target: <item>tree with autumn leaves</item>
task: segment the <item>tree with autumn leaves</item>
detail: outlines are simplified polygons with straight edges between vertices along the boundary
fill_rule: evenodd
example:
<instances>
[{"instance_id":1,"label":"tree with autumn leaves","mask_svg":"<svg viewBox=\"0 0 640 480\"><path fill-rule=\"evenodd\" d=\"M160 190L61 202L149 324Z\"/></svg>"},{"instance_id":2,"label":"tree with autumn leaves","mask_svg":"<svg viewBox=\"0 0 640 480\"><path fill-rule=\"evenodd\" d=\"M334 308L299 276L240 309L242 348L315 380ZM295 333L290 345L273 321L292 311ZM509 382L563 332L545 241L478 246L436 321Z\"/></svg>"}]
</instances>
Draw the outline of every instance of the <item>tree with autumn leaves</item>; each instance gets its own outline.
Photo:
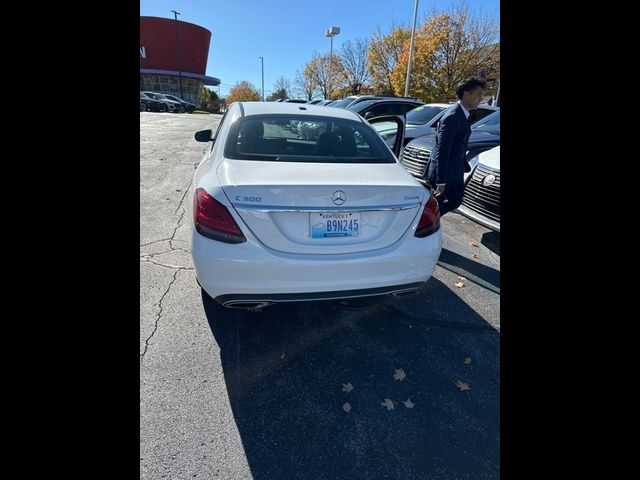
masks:
<instances>
[{"instance_id":1,"label":"tree with autumn leaves","mask_svg":"<svg viewBox=\"0 0 640 480\"><path fill-rule=\"evenodd\" d=\"M225 100L227 105L237 101L257 101L261 100L261 95L260 91L249 82L245 80L236 83L231 89L228 95Z\"/></svg>"},{"instance_id":2,"label":"tree with autumn leaves","mask_svg":"<svg viewBox=\"0 0 640 480\"><path fill-rule=\"evenodd\" d=\"M409 95L419 98L426 102L448 102L457 100L455 88L463 80L471 76L482 76L488 80L487 96L495 93L499 76L499 46L493 42L499 32L499 25L489 17L473 16L465 5L449 12L433 15L416 30L412 63ZM399 95L404 92L409 52L409 41L405 41L401 56L391 75L394 92Z\"/></svg>"},{"instance_id":3,"label":"tree with autumn leaves","mask_svg":"<svg viewBox=\"0 0 640 480\"><path fill-rule=\"evenodd\" d=\"M371 86L376 94L385 95L403 95L404 90L396 90L394 85L392 76L399 62L405 48L405 45L409 45L411 30L402 26L391 26L391 32L387 35L383 35L379 26L374 34L369 46L368 57L369 70L371 77Z\"/></svg>"},{"instance_id":4,"label":"tree with autumn leaves","mask_svg":"<svg viewBox=\"0 0 640 480\"><path fill-rule=\"evenodd\" d=\"M499 25L495 18L471 13L465 4L443 12L434 11L416 26L409 90L409 95L425 102L451 102L457 100L455 89L459 82L470 76L484 77L488 82L485 96L495 95L500 77ZM331 82L329 87L329 54L314 53L310 61L297 71L294 84L300 95L310 100L318 96L336 99L349 95L366 94L404 96L411 35L411 29L401 25L391 25L389 33L384 34L378 26L371 38L344 42L341 48L333 52ZM240 100L260 100L260 92L246 80L235 85L226 100L228 104ZM277 88L271 99L284 96L285 92Z\"/></svg>"},{"instance_id":5,"label":"tree with autumn leaves","mask_svg":"<svg viewBox=\"0 0 640 480\"><path fill-rule=\"evenodd\" d=\"M495 42L499 32L499 26L496 20L487 16L473 14L464 5L443 13L434 11L417 26L414 42L409 95L427 102L448 102L456 100L455 89L460 81L470 76L481 76L488 80L487 96L495 93L499 76L499 44ZM333 59L331 97L338 98L349 95L366 93L370 94L404 96L411 35L411 29L401 25L392 25L389 33L383 34L379 26L371 38L345 42ZM326 99L328 91L328 73L329 55L314 54L310 62L306 64L297 84L307 86L306 93L310 98L312 86Z\"/></svg>"}]
</instances>

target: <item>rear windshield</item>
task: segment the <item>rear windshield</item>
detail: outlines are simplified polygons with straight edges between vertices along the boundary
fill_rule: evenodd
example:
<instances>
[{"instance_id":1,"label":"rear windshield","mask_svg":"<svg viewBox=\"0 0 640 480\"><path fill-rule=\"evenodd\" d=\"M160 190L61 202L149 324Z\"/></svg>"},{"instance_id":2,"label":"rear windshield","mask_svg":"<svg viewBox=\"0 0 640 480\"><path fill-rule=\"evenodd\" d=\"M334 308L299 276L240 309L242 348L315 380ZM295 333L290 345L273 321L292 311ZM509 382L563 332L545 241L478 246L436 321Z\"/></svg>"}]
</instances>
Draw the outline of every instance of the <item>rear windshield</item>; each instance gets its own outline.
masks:
<instances>
[{"instance_id":1,"label":"rear windshield","mask_svg":"<svg viewBox=\"0 0 640 480\"><path fill-rule=\"evenodd\" d=\"M230 159L327 163L396 163L397 161L375 130L368 124L340 118L316 117L293 115L259 115L238 118L231 126L225 146L225 157Z\"/></svg>"}]
</instances>

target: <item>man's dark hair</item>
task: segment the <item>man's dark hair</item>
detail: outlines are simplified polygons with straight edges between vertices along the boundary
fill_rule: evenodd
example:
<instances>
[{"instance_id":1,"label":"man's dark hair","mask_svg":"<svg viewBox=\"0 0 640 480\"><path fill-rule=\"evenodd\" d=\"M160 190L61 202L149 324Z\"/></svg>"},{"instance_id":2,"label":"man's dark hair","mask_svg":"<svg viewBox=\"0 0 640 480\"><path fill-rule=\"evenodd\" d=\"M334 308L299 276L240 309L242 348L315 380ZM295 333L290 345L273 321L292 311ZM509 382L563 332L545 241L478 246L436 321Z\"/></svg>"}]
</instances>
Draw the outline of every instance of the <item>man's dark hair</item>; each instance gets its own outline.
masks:
<instances>
[{"instance_id":1,"label":"man's dark hair","mask_svg":"<svg viewBox=\"0 0 640 480\"><path fill-rule=\"evenodd\" d=\"M485 79L482 78L472 77L469 78L464 80L457 86L456 90L456 94L460 100L463 98L463 93L466 91L471 91L480 86L483 90L486 89L486 85L487 83Z\"/></svg>"}]
</instances>

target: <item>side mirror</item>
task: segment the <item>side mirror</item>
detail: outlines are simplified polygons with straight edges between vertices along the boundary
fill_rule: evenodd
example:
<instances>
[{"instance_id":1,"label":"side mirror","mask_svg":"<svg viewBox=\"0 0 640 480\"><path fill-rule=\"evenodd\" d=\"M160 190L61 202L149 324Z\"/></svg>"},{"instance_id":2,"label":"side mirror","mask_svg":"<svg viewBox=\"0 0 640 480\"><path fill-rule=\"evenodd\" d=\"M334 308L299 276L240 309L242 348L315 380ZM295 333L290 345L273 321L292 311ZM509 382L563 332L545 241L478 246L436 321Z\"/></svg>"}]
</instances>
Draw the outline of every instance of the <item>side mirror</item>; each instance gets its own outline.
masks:
<instances>
[{"instance_id":1,"label":"side mirror","mask_svg":"<svg viewBox=\"0 0 640 480\"><path fill-rule=\"evenodd\" d=\"M202 130L195 133L195 139L199 142L208 142L212 140L212 136L213 134L212 130L208 129L206 130Z\"/></svg>"}]
</instances>

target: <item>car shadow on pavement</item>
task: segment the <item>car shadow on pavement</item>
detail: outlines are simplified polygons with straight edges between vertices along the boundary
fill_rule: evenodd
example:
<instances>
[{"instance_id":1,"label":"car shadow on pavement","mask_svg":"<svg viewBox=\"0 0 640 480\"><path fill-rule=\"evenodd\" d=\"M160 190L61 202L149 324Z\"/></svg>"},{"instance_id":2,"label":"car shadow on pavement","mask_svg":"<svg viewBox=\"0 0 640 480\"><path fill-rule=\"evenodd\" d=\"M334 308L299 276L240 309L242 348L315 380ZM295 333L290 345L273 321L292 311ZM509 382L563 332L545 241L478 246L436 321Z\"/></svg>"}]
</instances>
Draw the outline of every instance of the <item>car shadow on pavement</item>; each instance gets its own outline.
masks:
<instances>
[{"instance_id":1,"label":"car shadow on pavement","mask_svg":"<svg viewBox=\"0 0 640 480\"><path fill-rule=\"evenodd\" d=\"M471 280L486 286L493 286L492 290L499 292L500 288L500 271L478 262L479 261L471 260L450 250L443 248L438 261L438 265Z\"/></svg>"},{"instance_id":2,"label":"car shadow on pavement","mask_svg":"<svg viewBox=\"0 0 640 480\"><path fill-rule=\"evenodd\" d=\"M481 239L481 243L495 254L500 255L500 232L492 231L483 234Z\"/></svg>"},{"instance_id":3,"label":"car shadow on pavement","mask_svg":"<svg viewBox=\"0 0 640 480\"><path fill-rule=\"evenodd\" d=\"M365 300L279 304L258 312L225 309L203 294L204 311L219 347L228 396L253 479L369 479L376 478L499 479L499 419L499 333L441 282L432 277L419 295L371 301Z\"/></svg>"}]
</instances>

